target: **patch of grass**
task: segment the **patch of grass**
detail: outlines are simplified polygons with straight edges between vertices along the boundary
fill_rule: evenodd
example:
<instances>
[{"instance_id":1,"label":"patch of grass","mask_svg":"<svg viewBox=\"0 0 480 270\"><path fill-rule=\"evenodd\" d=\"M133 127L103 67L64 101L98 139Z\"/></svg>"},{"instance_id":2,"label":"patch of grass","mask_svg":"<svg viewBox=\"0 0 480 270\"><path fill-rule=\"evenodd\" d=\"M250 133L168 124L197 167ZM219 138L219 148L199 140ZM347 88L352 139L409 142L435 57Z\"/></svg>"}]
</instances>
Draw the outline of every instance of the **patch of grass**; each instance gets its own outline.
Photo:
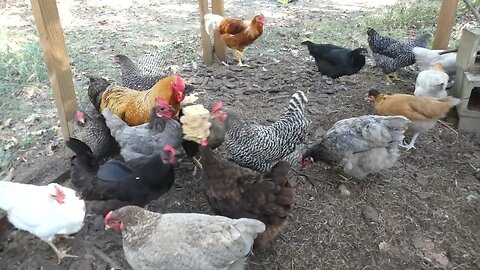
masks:
<instances>
[{"instance_id":1,"label":"patch of grass","mask_svg":"<svg viewBox=\"0 0 480 270\"><path fill-rule=\"evenodd\" d=\"M366 31L366 27L371 27L375 29L382 35L398 39L413 38L427 32L434 34L440 8L441 4L441 0L404 0L392 6L372 10L358 16L352 15L352 18L347 20L343 18L327 18L316 24L310 29L315 29L311 39L323 42L329 42L348 47L368 47ZM453 47L457 46L459 41L456 37L460 35L461 26L463 25L462 18L471 14L470 10L461 2L458 10L457 23L454 27L449 46ZM479 4L480 0L475 0L474 3Z\"/></svg>"}]
</instances>

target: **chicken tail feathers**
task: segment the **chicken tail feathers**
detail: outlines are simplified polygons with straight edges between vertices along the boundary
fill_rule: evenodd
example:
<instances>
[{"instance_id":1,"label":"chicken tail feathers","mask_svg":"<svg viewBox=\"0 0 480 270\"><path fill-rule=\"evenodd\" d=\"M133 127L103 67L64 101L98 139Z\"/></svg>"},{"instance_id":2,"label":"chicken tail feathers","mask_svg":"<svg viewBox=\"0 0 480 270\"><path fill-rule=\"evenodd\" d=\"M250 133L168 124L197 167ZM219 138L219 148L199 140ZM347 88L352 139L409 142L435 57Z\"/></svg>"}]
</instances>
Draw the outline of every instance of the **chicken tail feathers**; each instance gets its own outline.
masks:
<instances>
[{"instance_id":1,"label":"chicken tail feathers","mask_svg":"<svg viewBox=\"0 0 480 270\"><path fill-rule=\"evenodd\" d=\"M89 154L93 155L93 154L89 146L83 142L75 138L71 138L66 142L66 146L70 149L78 156L83 156Z\"/></svg>"},{"instance_id":2,"label":"chicken tail feathers","mask_svg":"<svg viewBox=\"0 0 480 270\"><path fill-rule=\"evenodd\" d=\"M221 22L224 18L222 16L215 14L208 14L204 15L204 21L205 29L208 35L213 39L214 35L214 31L217 31L219 28Z\"/></svg>"},{"instance_id":3,"label":"chicken tail feathers","mask_svg":"<svg viewBox=\"0 0 480 270\"><path fill-rule=\"evenodd\" d=\"M235 228L239 230L242 233L246 233L251 235L256 238L256 235L265 231L266 227L264 223L260 221L255 219L245 218L241 218L236 220L235 220L234 224L233 224Z\"/></svg>"},{"instance_id":4,"label":"chicken tail feathers","mask_svg":"<svg viewBox=\"0 0 480 270\"><path fill-rule=\"evenodd\" d=\"M96 109L98 110L100 109L100 105L103 92L110 86L110 84L106 79L99 77L89 76L89 80L88 95L89 99Z\"/></svg>"},{"instance_id":5,"label":"chicken tail feathers","mask_svg":"<svg viewBox=\"0 0 480 270\"><path fill-rule=\"evenodd\" d=\"M448 96L449 102L451 107L458 105L461 103L461 99L455 98L450 96L449 98Z\"/></svg>"}]
</instances>

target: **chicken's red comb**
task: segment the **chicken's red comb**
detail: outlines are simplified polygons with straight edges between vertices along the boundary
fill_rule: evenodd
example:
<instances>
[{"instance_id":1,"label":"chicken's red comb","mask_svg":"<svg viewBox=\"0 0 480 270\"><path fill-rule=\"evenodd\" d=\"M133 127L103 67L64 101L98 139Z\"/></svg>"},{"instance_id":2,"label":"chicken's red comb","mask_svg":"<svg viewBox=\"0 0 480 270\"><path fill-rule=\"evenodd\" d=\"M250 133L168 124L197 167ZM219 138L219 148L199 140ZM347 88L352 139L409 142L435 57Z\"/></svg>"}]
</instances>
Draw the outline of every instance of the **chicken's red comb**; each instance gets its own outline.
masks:
<instances>
[{"instance_id":1,"label":"chicken's red comb","mask_svg":"<svg viewBox=\"0 0 480 270\"><path fill-rule=\"evenodd\" d=\"M182 77L180 76L176 76L176 79L174 83L172 84L175 86L180 89L184 90L185 88L185 83Z\"/></svg>"},{"instance_id":2,"label":"chicken's red comb","mask_svg":"<svg viewBox=\"0 0 480 270\"><path fill-rule=\"evenodd\" d=\"M175 149L170 145L165 145L167 146L164 146L163 150L168 152L175 153Z\"/></svg>"},{"instance_id":3,"label":"chicken's red comb","mask_svg":"<svg viewBox=\"0 0 480 270\"><path fill-rule=\"evenodd\" d=\"M214 113L221 109L222 109L223 104L220 100L219 102L215 103L212 108L212 113Z\"/></svg>"},{"instance_id":4,"label":"chicken's red comb","mask_svg":"<svg viewBox=\"0 0 480 270\"><path fill-rule=\"evenodd\" d=\"M155 104L158 106L162 106L163 104L163 106L168 105L168 106L170 105L168 101L161 97L157 97L155 100Z\"/></svg>"},{"instance_id":5,"label":"chicken's red comb","mask_svg":"<svg viewBox=\"0 0 480 270\"><path fill-rule=\"evenodd\" d=\"M104 223L107 224L108 224L113 214L113 211L109 211L111 212L108 212L104 219Z\"/></svg>"}]
</instances>

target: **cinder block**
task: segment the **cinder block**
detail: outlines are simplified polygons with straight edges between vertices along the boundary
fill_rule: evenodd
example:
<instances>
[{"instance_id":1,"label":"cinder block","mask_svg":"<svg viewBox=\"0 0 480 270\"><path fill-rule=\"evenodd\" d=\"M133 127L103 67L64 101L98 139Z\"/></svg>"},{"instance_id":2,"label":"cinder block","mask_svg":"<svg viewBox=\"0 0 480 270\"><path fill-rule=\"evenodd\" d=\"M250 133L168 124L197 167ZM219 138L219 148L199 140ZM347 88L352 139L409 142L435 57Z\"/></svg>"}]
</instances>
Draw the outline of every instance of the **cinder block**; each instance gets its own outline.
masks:
<instances>
[{"instance_id":1,"label":"cinder block","mask_svg":"<svg viewBox=\"0 0 480 270\"><path fill-rule=\"evenodd\" d=\"M480 28L465 28L463 30L457 55L457 66L465 71L469 71L471 72L480 68Z\"/></svg>"},{"instance_id":2,"label":"cinder block","mask_svg":"<svg viewBox=\"0 0 480 270\"><path fill-rule=\"evenodd\" d=\"M457 106L457 110L460 117L464 116L473 117L478 117L480 120L480 107L479 100L466 99L462 99L462 102L458 105Z\"/></svg>"},{"instance_id":3,"label":"cinder block","mask_svg":"<svg viewBox=\"0 0 480 270\"><path fill-rule=\"evenodd\" d=\"M459 68L455 76L455 82L452 93L453 96L462 99L469 98L473 89L480 88L480 73L478 73L462 72L460 68Z\"/></svg>"},{"instance_id":4,"label":"cinder block","mask_svg":"<svg viewBox=\"0 0 480 270\"><path fill-rule=\"evenodd\" d=\"M480 134L480 117L464 116L460 116L459 114L459 120L458 129L464 131L476 133Z\"/></svg>"}]
</instances>

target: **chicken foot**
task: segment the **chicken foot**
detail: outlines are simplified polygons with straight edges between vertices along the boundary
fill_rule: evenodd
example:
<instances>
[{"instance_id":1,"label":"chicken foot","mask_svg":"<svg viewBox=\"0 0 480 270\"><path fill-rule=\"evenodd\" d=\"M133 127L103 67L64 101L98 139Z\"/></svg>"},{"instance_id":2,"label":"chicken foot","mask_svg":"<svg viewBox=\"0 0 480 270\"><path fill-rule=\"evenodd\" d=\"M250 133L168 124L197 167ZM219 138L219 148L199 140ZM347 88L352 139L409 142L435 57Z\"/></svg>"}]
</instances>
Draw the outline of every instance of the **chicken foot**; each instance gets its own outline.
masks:
<instances>
[{"instance_id":1,"label":"chicken foot","mask_svg":"<svg viewBox=\"0 0 480 270\"><path fill-rule=\"evenodd\" d=\"M192 161L193 160L195 167L194 165L194 169L192 175L195 176L197 172L197 168L200 168L198 169L203 170L203 167L200 162L199 159L195 158L197 157L192 157Z\"/></svg>"},{"instance_id":2,"label":"chicken foot","mask_svg":"<svg viewBox=\"0 0 480 270\"><path fill-rule=\"evenodd\" d=\"M388 83L392 84L394 83L393 81L398 81L399 79L396 73L394 71L393 73L387 74L385 74L385 78ZM393 77L393 80L392 79L391 77Z\"/></svg>"},{"instance_id":3,"label":"chicken foot","mask_svg":"<svg viewBox=\"0 0 480 270\"><path fill-rule=\"evenodd\" d=\"M234 50L234 53L236 58L238 62L237 66L242 67L250 67L249 65L245 64L242 63L242 59L246 58L245 57L243 52L238 50Z\"/></svg>"},{"instance_id":4,"label":"chicken foot","mask_svg":"<svg viewBox=\"0 0 480 270\"><path fill-rule=\"evenodd\" d=\"M65 258L69 257L72 258L76 258L79 256L73 255L67 254L67 253L71 248L64 250L63 251L58 249L53 242L53 240L49 240L51 241L46 241L54 251L56 254L58 258L58 264L60 264L62 259Z\"/></svg>"},{"instance_id":5,"label":"chicken foot","mask_svg":"<svg viewBox=\"0 0 480 270\"><path fill-rule=\"evenodd\" d=\"M413 149L417 149L416 148L414 145L416 140L419 135L419 133L415 133L412 138L409 144L408 145L404 144L403 143L398 146L405 148L407 152L408 151L413 148Z\"/></svg>"}]
</instances>

